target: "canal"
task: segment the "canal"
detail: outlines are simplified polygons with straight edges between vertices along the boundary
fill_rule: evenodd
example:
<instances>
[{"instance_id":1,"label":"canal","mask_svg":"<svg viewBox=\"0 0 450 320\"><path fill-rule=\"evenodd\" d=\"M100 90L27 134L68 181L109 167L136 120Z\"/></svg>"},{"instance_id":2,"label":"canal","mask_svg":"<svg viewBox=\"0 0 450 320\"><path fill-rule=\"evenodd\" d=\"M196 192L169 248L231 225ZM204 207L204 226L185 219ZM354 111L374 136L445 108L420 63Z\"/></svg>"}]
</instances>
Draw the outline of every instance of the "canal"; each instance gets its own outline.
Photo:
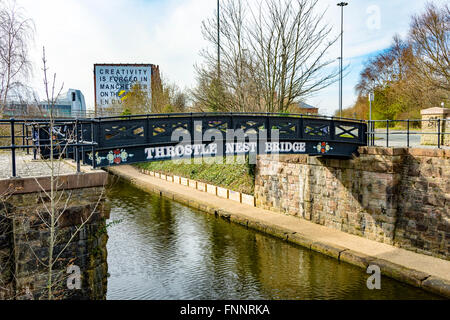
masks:
<instances>
[{"instance_id":1,"label":"canal","mask_svg":"<svg viewBox=\"0 0 450 320\"><path fill-rule=\"evenodd\" d=\"M107 299L272 299L428 299L439 298L421 290L383 276L380 290L369 290L366 286L368 275L364 270L323 255L226 221L163 198L158 195L146 193L123 181L117 181L107 194L111 205L111 215L108 221L108 284Z\"/></svg>"}]
</instances>

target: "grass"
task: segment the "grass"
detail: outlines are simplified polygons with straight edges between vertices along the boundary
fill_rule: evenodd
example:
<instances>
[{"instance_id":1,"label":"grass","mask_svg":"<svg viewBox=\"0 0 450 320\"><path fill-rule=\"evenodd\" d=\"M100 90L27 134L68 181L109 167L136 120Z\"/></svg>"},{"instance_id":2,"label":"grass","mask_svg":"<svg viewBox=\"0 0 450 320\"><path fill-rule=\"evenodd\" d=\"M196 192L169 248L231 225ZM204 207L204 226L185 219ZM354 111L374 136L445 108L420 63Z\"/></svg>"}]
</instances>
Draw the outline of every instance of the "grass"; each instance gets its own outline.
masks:
<instances>
[{"instance_id":1,"label":"grass","mask_svg":"<svg viewBox=\"0 0 450 320\"><path fill-rule=\"evenodd\" d=\"M252 167L246 163L244 157L234 157L232 164L227 164L225 158L223 164L215 163L210 164L208 163L195 164L193 160L187 161L177 160L152 162L137 164L136 166L143 169L169 174L176 175L211 184L230 189L231 190L248 194L254 194L254 176L252 172Z\"/></svg>"}]
</instances>

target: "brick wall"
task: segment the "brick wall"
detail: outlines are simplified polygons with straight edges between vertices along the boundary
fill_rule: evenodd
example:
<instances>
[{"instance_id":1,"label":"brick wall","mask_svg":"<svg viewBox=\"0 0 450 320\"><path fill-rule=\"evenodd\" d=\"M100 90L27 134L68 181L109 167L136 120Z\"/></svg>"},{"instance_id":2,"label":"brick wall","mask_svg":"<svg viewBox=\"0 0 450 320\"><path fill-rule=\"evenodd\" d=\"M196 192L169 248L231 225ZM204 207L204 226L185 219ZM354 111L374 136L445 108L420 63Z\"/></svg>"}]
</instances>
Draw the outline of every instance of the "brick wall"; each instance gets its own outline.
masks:
<instances>
[{"instance_id":1,"label":"brick wall","mask_svg":"<svg viewBox=\"0 0 450 320\"><path fill-rule=\"evenodd\" d=\"M107 280L106 221L109 215L109 211L103 200L98 202L102 192L102 188L84 188L70 191L58 192L57 198L61 206L67 203L67 207L57 224L56 230L57 242L52 256L56 257L61 253L53 268L54 292L56 299L106 299ZM34 193L10 196L7 207L1 207L0 222L0 290L0 299L47 299L47 288L48 268L43 264L48 263L50 231L48 226L49 218L47 211L41 202L43 198ZM69 275L67 271L70 265L79 266L81 273L81 290L69 290L67 283ZM83 221L88 221L81 229L79 233L75 232Z\"/></svg>"},{"instance_id":2,"label":"brick wall","mask_svg":"<svg viewBox=\"0 0 450 320\"><path fill-rule=\"evenodd\" d=\"M430 149L378 148L362 147L359 156L349 160L327 159L302 155L292 155L276 156L264 155L258 156L255 190L256 203L258 207L293 215L332 228L381 242L391 244L415 251L443 258L450 259L450 151Z\"/></svg>"}]
</instances>

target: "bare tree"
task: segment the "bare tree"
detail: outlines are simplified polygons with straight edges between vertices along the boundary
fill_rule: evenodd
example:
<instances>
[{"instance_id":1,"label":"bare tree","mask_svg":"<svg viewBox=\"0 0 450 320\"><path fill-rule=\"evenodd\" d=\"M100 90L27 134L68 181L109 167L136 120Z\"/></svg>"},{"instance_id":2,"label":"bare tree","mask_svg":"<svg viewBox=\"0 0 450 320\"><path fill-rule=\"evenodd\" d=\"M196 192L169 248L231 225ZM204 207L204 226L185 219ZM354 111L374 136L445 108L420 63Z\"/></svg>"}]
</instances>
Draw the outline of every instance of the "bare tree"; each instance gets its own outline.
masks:
<instances>
[{"instance_id":1,"label":"bare tree","mask_svg":"<svg viewBox=\"0 0 450 320\"><path fill-rule=\"evenodd\" d=\"M29 43L33 40L34 32L34 25L32 20L24 16L23 9L17 6L15 1L11 1L4 5L0 8L0 93L1 105L0 113L2 113L7 102L8 96L11 92L18 91L27 87L23 80L27 78L31 73L32 67L29 57Z\"/></svg>"},{"instance_id":2,"label":"bare tree","mask_svg":"<svg viewBox=\"0 0 450 320\"><path fill-rule=\"evenodd\" d=\"M48 71L45 49L43 49L43 56L42 60L43 64L44 84L47 101L49 108L49 120L50 156L48 164L50 168L50 192L45 191L45 189L41 187L45 197L50 200L48 205L42 200L43 205L48 215L48 219L41 218L49 229L49 249L47 262L39 261L46 266L48 271L47 286L48 300L55 299L54 287L61 284L62 280L55 277L53 268L59 258L74 240L76 236L89 221L97 209L104 195L104 187L93 209L87 217L78 225L68 241L62 244L62 249L55 253L55 247L61 244L58 238L58 222L66 212L71 198L71 193L65 193L61 188L58 177L62 158L70 144L76 142L77 129L75 128L67 132L65 137L64 142L55 144L53 136L57 130L55 130L55 121L53 113L56 102L63 89L64 84L62 84L60 89L56 92L56 72L53 76L52 82L49 82L47 75ZM54 154L55 147L59 148L59 155ZM65 271L59 271L60 275Z\"/></svg>"},{"instance_id":3,"label":"bare tree","mask_svg":"<svg viewBox=\"0 0 450 320\"><path fill-rule=\"evenodd\" d=\"M220 99L229 105L221 106L231 111L251 111L256 110L272 112L285 112L294 103L298 103L307 96L311 95L335 82L339 73L338 68L326 70L335 60L326 58L326 54L339 37L331 37L331 27L325 26L324 13L316 14L317 0L261 0L254 9L249 3L240 0L226 0L221 2L221 12L220 23L221 73L219 78L217 71L217 56L205 49L201 53L205 63L197 69L200 85L194 93L194 98L198 101L210 99L201 86L213 86L215 79L218 83L215 87L222 88ZM204 38L214 45L218 46L217 31L217 18L212 18L203 23Z\"/></svg>"},{"instance_id":4,"label":"bare tree","mask_svg":"<svg viewBox=\"0 0 450 320\"><path fill-rule=\"evenodd\" d=\"M203 49L200 54L204 59L204 64L196 67L198 78L198 86L194 92L194 97L201 105L205 105L214 111L248 111L252 109L261 110L262 101L256 79L252 76L256 73L253 67L254 63L249 51L251 47L247 31L249 9L242 0L229 1L221 1L220 30L221 64L219 77L218 72L216 50ZM216 47L218 46L217 29L217 16L202 22L202 32L205 39Z\"/></svg>"},{"instance_id":5,"label":"bare tree","mask_svg":"<svg viewBox=\"0 0 450 320\"><path fill-rule=\"evenodd\" d=\"M412 20L409 36L412 43L416 59L414 66L415 66L420 76L425 80L432 84L435 88L450 91L450 40L450 8L448 3L440 8L431 3L428 3L425 11L422 15L414 16Z\"/></svg>"},{"instance_id":6,"label":"bare tree","mask_svg":"<svg viewBox=\"0 0 450 320\"><path fill-rule=\"evenodd\" d=\"M325 12L316 15L315 9L319 0L265 0L253 17L255 29L251 30L251 44L258 61L259 78L263 80L263 90L267 111L285 112L291 104L316 92L330 85L337 80L338 72L337 68L330 72L323 72L325 68L333 63L334 59L326 60L326 54L332 45L337 41L338 37L331 38L331 27L326 26L323 20Z\"/></svg>"}]
</instances>

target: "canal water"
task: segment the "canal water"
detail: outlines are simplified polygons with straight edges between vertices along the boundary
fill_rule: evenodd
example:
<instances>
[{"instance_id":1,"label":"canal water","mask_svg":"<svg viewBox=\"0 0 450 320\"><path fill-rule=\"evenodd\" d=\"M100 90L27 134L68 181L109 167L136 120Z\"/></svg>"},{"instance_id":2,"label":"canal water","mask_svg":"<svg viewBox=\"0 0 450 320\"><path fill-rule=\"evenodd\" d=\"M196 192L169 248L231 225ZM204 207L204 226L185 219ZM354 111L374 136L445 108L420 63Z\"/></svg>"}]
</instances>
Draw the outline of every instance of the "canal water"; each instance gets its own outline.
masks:
<instances>
[{"instance_id":1,"label":"canal water","mask_svg":"<svg viewBox=\"0 0 450 320\"><path fill-rule=\"evenodd\" d=\"M111 213L108 229L109 239L107 244L109 273L107 299L294 299L432 299L436 297L421 290L385 277L381 278L381 290L369 290L365 284L369 276L364 270L303 248L226 221L163 198L158 195L146 193L123 181L117 181L108 194L111 204Z\"/></svg>"}]
</instances>

